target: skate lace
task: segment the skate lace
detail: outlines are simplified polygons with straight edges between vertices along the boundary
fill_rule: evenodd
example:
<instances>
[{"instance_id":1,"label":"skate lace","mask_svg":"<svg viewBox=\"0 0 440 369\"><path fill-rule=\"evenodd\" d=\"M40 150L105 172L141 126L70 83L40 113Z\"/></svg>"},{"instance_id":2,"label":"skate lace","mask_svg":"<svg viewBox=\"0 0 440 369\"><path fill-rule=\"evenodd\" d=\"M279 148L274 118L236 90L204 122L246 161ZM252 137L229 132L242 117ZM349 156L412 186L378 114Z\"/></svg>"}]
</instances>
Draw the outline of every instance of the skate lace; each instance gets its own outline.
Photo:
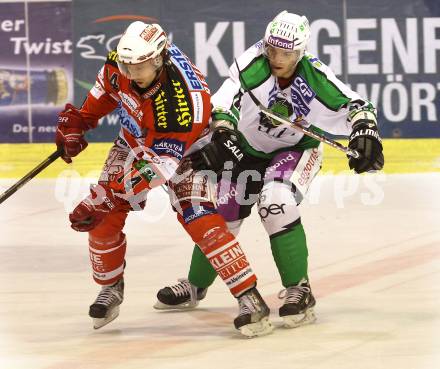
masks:
<instances>
[{"instance_id":1,"label":"skate lace","mask_svg":"<svg viewBox=\"0 0 440 369\"><path fill-rule=\"evenodd\" d=\"M180 278L182 279L178 279L179 283L175 285L170 286L171 290L173 291L176 296L180 296L185 297L189 296L192 303L196 301L196 291L192 288L191 284L188 279L184 278Z\"/></svg>"},{"instance_id":2,"label":"skate lace","mask_svg":"<svg viewBox=\"0 0 440 369\"><path fill-rule=\"evenodd\" d=\"M94 304L98 304L110 306L112 304L122 299L121 293L117 288L116 286L104 286L98 296Z\"/></svg>"},{"instance_id":3,"label":"skate lace","mask_svg":"<svg viewBox=\"0 0 440 369\"><path fill-rule=\"evenodd\" d=\"M292 286L282 290L278 293L278 298L280 299L284 299L285 297L285 304L292 303L299 303L301 299L306 293L310 293L311 291L310 287L306 286L296 285L297 286Z\"/></svg>"},{"instance_id":4,"label":"skate lace","mask_svg":"<svg viewBox=\"0 0 440 369\"><path fill-rule=\"evenodd\" d=\"M257 308L254 301L251 296L247 295L244 295L239 298L239 316L249 314L251 314L258 310L257 309Z\"/></svg>"}]
</instances>

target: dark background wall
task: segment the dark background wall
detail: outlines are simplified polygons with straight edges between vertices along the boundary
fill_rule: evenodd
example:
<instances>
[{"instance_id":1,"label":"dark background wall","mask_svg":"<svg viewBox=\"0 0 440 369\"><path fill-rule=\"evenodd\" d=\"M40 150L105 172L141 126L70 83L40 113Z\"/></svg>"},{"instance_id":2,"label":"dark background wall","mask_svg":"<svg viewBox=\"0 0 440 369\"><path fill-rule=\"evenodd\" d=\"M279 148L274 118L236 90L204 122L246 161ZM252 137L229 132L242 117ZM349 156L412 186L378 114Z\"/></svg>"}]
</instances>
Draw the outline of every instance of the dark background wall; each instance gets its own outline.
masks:
<instances>
[{"instance_id":1,"label":"dark background wall","mask_svg":"<svg viewBox=\"0 0 440 369\"><path fill-rule=\"evenodd\" d=\"M59 79L66 78L68 85L67 100L74 99L75 105L80 105L104 60L107 51L115 47L120 35L131 21L159 22L177 45L186 52L207 77L211 90L215 91L226 76L228 67L235 57L263 36L266 25L279 11L286 10L307 16L311 24L313 34L308 50L318 55L323 62L330 65L340 79L350 84L352 88L373 101L378 107L381 132L384 137L440 137L440 103L439 99L440 81L440 4L437 0L390 0L386 1L342 0L253 1L249 0L239 1L226 0L209 4L201 0L184 1L158 0L92 1L76 0L72 3L66 1L29 3L26 23L30 39L44 44L38 56L34 53L28 61L23 40L21 53L16 56L18 41L10 40L15 34L25 37L25 26L20 29L23 34L3 31L1 21L23 19L25 5L21 3L0 3L0 44L5 52L0 57L0 70L12 70L13 64L25 71L41 72L42 66L52 73L54 69L64 70ZM35 142L52 140L56 110L61 109L61 95L57 102L35 103L36 93L32 94L31 105L2 100L0 91L0 142ZM111 141L119 129L116 116L111 115L103 119L99 128L89 135L92 140ZM54 41L65 43L55 49ZM57 88L61 89L62 81L56 80ZM53 81L45 87L53 88Z\"/></svg>"}]
</instances>

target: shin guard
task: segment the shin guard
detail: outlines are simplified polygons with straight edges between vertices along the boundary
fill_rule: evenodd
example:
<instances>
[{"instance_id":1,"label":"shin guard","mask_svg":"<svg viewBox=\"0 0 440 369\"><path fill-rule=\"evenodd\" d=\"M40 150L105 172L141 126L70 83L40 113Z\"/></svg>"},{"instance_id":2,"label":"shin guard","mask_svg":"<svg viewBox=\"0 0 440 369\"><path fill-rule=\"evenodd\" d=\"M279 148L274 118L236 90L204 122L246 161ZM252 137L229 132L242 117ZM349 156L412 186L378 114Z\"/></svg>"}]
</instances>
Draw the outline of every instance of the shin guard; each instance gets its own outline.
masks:
<instances>
[{"instance_id":1,"label":"shin guard","mask_svg":"<svg viewBox=\"0 0 440 369\"><path fill-rule=\"evenodd\" d=\"M195 245L193 251L190 268L188 275L189 281L194 285L200 288L208 288L214 281L217 276L217 273L212 266L206 257L197 245ZM231 222L227 222L228 230L236 237L243 221L241 220Z\"/></svg>"},{"instance_id":2,"label":"shin guard","mask_svg":"<svg viewBox=\"0 0 440 369\"><path fill-rule=\"evenodd\" d=\"M272 181L265 184L260 194L258 205L259 214L263 225L270 238L272 253L284 286L287 287L297 284L303 278L307 279L308 261L308 252L306 238L297 206L294 192L291 185L276 181Z\"/></svg>"},{"instance_id":3,"label":"shin guard","mask_svg":"<svg viewBox=\"0 0 440 369\"><path fill-rule=\"evenodd\" d=\"M96 282L101 285L111 285L120 279L123 275L125 262L124 261L126 249L126 238L124 233L121 232L111 237L105 238L96 237L91 234L89 236L89 248L90 258L93 270L93 277Z\"/></svg>"},{"instance_id":4,"label":"shin guard","mask_svg":"<svg viewBox=\"0 0 440 369\"><path fill-rule=\"evenodd\" d=\"M183 217L179 215L179 220L183 225L186 230L197 244L202 252L207 258L214 269L226 284L234 296L239 296L247 290L251 288L256 282L256 277L249 264L244 253L234 235L228 229L224 219L218 214L213 212L210 214L197 218L186 223Z\"/></svg>"}]
</instances>

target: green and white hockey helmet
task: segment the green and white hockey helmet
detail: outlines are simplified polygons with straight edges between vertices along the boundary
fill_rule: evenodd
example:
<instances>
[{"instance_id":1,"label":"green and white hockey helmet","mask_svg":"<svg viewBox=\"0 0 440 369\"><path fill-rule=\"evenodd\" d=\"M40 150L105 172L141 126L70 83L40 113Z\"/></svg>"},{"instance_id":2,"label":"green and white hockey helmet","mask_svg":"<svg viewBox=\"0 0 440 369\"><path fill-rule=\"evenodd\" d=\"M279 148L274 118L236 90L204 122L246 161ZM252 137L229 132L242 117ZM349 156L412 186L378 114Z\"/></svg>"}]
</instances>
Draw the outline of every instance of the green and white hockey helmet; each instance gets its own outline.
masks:
<instances>
[{"instance_id":1,"label":"green and white hockey helmet","mask_svg":"<svg viewBox=\"0 0 440 369\"><path fill-rule=\"evenodd\" d=\"M279 48L288 51L299 51L300 59L304 54L311 34L308 20L305 16L301 16L296 14L290 13L284 10L275 17L267 26L264 38L264 47L266 50L268 46Z\"/></svg>"},{"instance_id":2,"label":"green and white hockey helmet","mask_svg":"<svg viewBox=\"0 0 440 369\"><path fill-rule=\"evenodd\" d=\"M139 21L135 21L129 25L120 39L117 48L118 59L117 60L121 73L126 74L126 64L139 64L144 62L150 60L159 67L162 65L162 58L160 58L162 52L165 48L167 44L167 35L159 24L149 24Z\"/></svg>"}]
</instances>

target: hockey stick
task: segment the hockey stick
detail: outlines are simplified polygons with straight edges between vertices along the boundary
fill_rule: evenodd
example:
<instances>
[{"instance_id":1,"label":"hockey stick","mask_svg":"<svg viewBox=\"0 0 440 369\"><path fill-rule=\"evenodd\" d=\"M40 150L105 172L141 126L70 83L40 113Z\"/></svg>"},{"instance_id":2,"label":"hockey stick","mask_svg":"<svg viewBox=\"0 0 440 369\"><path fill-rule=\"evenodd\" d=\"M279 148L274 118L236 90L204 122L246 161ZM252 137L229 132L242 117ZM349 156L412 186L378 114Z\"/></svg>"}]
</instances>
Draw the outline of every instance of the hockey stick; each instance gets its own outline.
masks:
<instances>
[{"instance_id":1,"label":"hockey stick","mask_svg":"<svg viewBox=\"0 0 440 369\"><path fill-rule=\"evenodd\" d=\"M294 122L292 122L284 117L264 107L261 103L252 92L252 91L248 89L242 77L241 71L238 65L237 60L234 60L239 74L239 78L243 85L243 90L248 93L252 100L257 106L263 114L281 123L289 126L303 133L303 134L313 138L343 152L347 155L352 157L356 159L360 157L360 154L355 150L349 148L329 138L324 135L317 133L299 124L301 121L305 122L305 119L299 119Z\"/></svg>"},{"instance_id":2,"label":"hockey stick","mask_svg":"<svg viewBox=\"0 0 440 369\"><path fill-rule=\"evenodd\" d=\"M0 195L0 204L2 203L11 196L23 186L52 163L62 155L63 151L61 148L59 148L43 161L17 182Z\"/></svg>"}]
</instances>

